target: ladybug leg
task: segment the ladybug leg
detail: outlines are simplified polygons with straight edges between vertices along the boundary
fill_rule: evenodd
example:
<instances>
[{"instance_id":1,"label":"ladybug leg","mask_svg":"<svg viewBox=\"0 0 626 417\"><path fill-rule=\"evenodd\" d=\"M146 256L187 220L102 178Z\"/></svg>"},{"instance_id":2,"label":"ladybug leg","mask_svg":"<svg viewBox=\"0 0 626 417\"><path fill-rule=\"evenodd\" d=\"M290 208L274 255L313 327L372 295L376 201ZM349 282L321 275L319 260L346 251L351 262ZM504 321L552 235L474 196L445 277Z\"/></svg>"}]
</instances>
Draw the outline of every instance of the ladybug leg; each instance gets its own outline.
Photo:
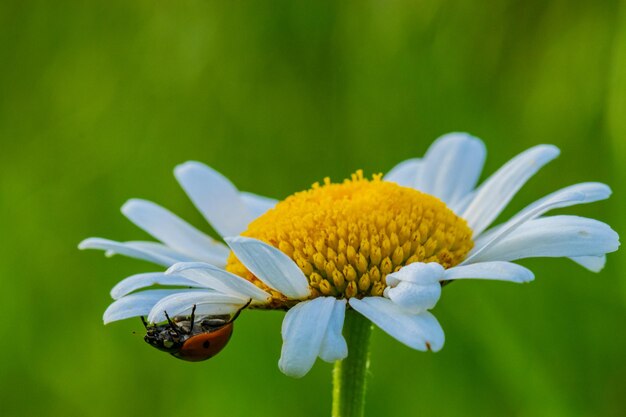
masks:
<instances>
[{"instance_id":1,"label":"ladybug leg","mask_svg":"<svg viewBox=\"0 0 626 417\"><path fill-rule=\"evenodd\" d=\"M251 304L252 300L252 298L250 298L247 303L240 308L234 315L226 324L233 322L236 318L237 319L241 312Z\"/></svg>"},{"instance_id":2,"label":"ladybug leg","mask_svg":"<svg viewBox=\"0 0 626 417\"><path fill-rule=\"evenodd\" d=\"M192 334L195 320L196 303L195 305L194 303L192 310L190 320L190 326L188 334Z\"/></svg>"},{"instance_id":3,"label":"ladybug leg","mask_svg":"<svg viewBox=\"0 0 626 417\"><path fill-rule=\"evenodd\" d=\"M140 317L143 324L146 330L148 329L148 324L145 319L144 316L142 316Z\"/></svg>"},{"instance_id":4,"label":"ladybug leg","mask_svg":"<svg viewBox=\"0 0 626 417\"><path fill-rule=\"evenodd\" d=\"M166 311L164 311L164 314L166 318L168 323L171 328L176 334L180 335L180 331L179 327L175 325L171 319Z\"/></svg>"}]
</instances>

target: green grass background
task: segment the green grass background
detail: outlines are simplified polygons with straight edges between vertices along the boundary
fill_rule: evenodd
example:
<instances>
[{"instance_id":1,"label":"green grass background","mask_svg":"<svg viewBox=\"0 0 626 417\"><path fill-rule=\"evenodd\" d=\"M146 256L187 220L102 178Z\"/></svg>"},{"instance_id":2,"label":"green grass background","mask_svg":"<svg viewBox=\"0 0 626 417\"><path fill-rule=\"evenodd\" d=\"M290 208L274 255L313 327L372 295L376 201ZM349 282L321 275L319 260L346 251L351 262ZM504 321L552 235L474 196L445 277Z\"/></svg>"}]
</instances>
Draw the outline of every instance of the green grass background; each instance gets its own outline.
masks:
<instances>
[{"instance_id":1,"label":"green grass background","mask_svg":"<svg viewBox=\"0 0 626 417\"><path fill-rule=\"evenodd\" d=\"M384 172L403 159L421 155L436 136L449 131L466 130L484 139L489 151L485 176L521 150L539 143L555 143L564 153L521 190L502 219L546 193L578 181L607 181L616 193L611 200L566 211L605 220L624 235L626 156L626 4L613 1L583 2L551 1L315 1L125 1L64 2L8 0L0 3L0 310L0 408L2 416L329 416L331 365L319 362L305 378L294 381L278 372L281 312L242 314L228 348L210 362L187 364L154 350L142 342L139 319L102 326L101 314L110 302L108 291L118 280L131 274L159 270L147 263L76 250L77 242L90 235L131 241L148 237L120 215L118 208L130 197L151 198L204 230L211 231L172 178L174 165L190 159L202 160L225 174L241 188L281 199L329 175L338 181L360 167L368 173ZM447 286L435 312L447 333L446 347L437 355L412 351L379 331L374 334L367 416L621 416L626 408L626 256L610 254L607 268L596 276L567 260L541 259L521 262L534 270L538 279L530 285L469 281Z\"/></svg>"}]
</instances>

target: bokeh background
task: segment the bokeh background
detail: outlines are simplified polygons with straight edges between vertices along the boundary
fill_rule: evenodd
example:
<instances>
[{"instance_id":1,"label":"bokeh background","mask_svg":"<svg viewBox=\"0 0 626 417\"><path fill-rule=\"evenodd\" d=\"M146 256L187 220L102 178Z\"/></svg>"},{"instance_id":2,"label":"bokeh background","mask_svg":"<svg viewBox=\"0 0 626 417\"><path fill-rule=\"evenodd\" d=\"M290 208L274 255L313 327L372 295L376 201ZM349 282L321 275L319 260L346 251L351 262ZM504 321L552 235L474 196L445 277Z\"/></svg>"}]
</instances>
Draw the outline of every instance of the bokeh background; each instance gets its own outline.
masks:
<instances>
[{"instance_id":1,"label":"bokeh background","mask_svg":"<svg viewBox=\"0 0 626 417\"><path fill-rule=\"evenodd\" d=\"M514 200L503 218L550 191L575 182L594 180L610 183L616 193L611 200L566 211L605 220L625 235L626 128L626 4L615 1L581 2L555 1L318 1L305 4L291 1L127 1L64 2L3 0L0 4L0 314L0 408L2 416L329 416L331 364L320 363L302 380L288 379L277 370L282 312L242 314L228 348L210 362L186 364L150 348L142 340L139 319L103 326L100 318L109 301L108 291L118 280L130 274L158 270L156 266L119 257L106 260L100 252L78 252L76 243L90 235L129 241L148 237L120 215L118 208L131 196L155 200L211 234L172 176L174 165L190 159L202 160L225 174L242 189L281 199L329 175L338 181L360 167L368 173L384 172L403 159L421 155L433 139L447 131L468 131L484 139L489 151L485 176L522 150L538 143L556 143L563 155L540 172ZM607 268L597 276L564 259L523 261L538 277L531 285L470 281L448 286L435 312L447 334L446 346L439 354L416 353L377 330L373 340L368 416L621 416L626 408L626 256L610 254Z\"/></svg>"}]
</instances>

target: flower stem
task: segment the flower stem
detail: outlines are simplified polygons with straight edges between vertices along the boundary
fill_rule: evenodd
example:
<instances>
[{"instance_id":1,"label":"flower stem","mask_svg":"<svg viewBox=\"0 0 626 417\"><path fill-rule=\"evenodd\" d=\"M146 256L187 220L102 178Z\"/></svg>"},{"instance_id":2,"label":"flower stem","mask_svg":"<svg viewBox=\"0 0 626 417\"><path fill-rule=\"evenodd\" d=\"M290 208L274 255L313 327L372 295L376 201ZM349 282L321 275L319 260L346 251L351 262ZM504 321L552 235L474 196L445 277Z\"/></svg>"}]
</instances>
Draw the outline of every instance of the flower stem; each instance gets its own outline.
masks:
<instances>
[{"instance_id":1,"label":"flower stem","mask_svg":"<svg viewBox=\"0 0 626 417\"><path fill-rule=\"evenodd\" d=\"M343 334L347 342L349 354L345 360L335 362L333 373L333 394L332 417L362 417L364 413L365 395L370 362L369 353L370 338L373 326L369 320L352 310L347 310L346 315Z\"/></svg>"}]
</instances>

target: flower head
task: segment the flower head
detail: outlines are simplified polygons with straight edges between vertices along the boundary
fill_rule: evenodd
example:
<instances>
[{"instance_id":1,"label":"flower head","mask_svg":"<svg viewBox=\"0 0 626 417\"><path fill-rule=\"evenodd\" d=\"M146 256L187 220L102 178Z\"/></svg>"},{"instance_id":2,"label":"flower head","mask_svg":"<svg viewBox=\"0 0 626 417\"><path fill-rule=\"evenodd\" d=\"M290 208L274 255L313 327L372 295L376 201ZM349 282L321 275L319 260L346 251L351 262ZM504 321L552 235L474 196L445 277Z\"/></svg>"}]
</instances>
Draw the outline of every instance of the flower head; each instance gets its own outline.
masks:
<instances>
[{"instance_id":1,"label":"flower head","mask_svg":"<svg viewBox=\"0 0 626 417\"><path fill-rule=\"evenodd\" d=\"M386 286L385 277L392 272L398 272L403 266L416 262L435 262L447 268L459 264L472 247L471 231L464 220L457 216L440 199L384 180L378 174L369 182L359 170L351 179L335 185L327 178L322 186L314 184L312 189L298 193L277 204L274 208L251 223L242 235L267 242L289 256L305 274L315 296L323 295L342 298L382 296ZM232 253L226 268L250 280L256 280Z\"/></svg>"},{"instance_id":2,"label":"flower head","mask_svg":"<svg viewBox=\"0 0 626 417\"><path fill-rule=\"evenodd\" d=\"M605 184L586 183L569 186L534 202L503 224L487 229L528 179L560 153L556 147L542 144L519 154L475 189L486 156L483 142L467 134L450 134L439 138L423 158L404 161L383 177L364 178L360 171L342 183L331 183L329 179L279 202L239 191L224 177L196 161L176 167L176 176L200 211L224 238L228 246L216 241L156 204L133 199L122 208L125 215L162 242L118 242L91 238L81 243L81 248L95 248L147 260L169 267L168 271L134 275L120 282L110 293L116 301L105 311L105 322L146 314L153 323L164 321L166 311L170 316L187 315L194 307L198 317L233 313L251 300L250 309L287 309L282 328L283 346L279 366L284 373L298 377L307 373L318 357L326 361L337 361L348 354L342 331L346 308L354 309L399 341L415 349L438 351L444 344L444 333L430 311L440 298L442 282L470 278L525 282L535 278L531 271L510 261L531 257L567 257L595 272L604 266L605 254L618 249L618 236L607 224L591 219L567 215L541 217L550 210L609 198L610 190ZM156 284L178 288L143 290Z\"/></svg>"}]
</instances>

